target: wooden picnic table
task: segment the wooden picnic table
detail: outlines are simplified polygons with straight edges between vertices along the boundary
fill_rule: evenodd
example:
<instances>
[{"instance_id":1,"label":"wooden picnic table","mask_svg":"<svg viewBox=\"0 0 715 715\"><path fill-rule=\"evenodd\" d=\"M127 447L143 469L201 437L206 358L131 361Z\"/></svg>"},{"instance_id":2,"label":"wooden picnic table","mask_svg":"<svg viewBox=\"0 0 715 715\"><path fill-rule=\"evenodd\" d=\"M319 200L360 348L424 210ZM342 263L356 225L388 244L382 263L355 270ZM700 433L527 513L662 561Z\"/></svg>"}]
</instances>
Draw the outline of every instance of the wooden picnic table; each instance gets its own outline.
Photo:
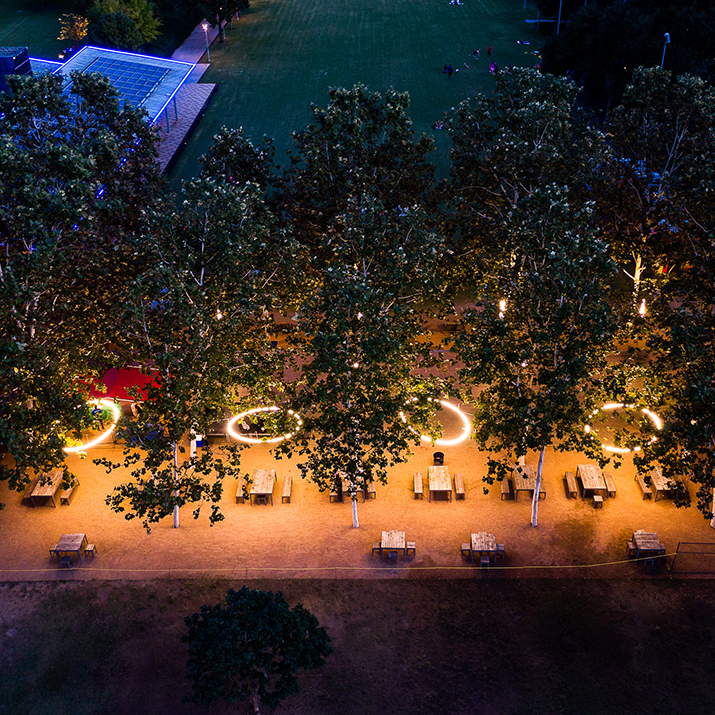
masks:
<instances>
[{"instance_id":1,"label":"wooden picnic table","mask_svg":"<svg viewBox=\"0 0 715 715\"><path fill-rule=\"evenodd\" d=\"M536 474L533 466L526 464L516 464L512 472L512 476L514 483L515 492L514 499L518 501L519 491L529 492L532 496L536 488ZM542 487L540 490L540 498L545 498L545 492Z\"/></svg>"},{"instance_id":2,"label":"wooden picnic table","mask_svg":"<svg viewBox=\"0 0 715 715\"><path fill-rule=\"evenodd\" d=\"M636 548L636 558L640 558L642 555L649 556L661 556L665 554L665 545L659 539L657 533L638 530L633 533L633 538Z\"/></svg>"},{"instance_id":3,"label":"wooden picnic table","mask_svg":"<svg viewBox=\"0 0 715 715\"><path fill-rule=\"evenodd\" d=\"M276 474L275 470L256 469L253 473L251 486L249 496L249 501L252 506L254 496L256 501L260 498L270 499L273 506L273 498L272 494L276 479Z\"/></svg>"},{"instance_id":4,"label":"wooden picnic table","mask_svg":"<svg viewBox=\"0 0 715 715\"><path fill-rule=\"evenodd\" d=\"M67 554L69 553L76 554L81 564L83 562L82 553L81 554L83 547L87 545L87 539L86 534L80 533L73 534L63 534L57 544L53 551L60 559L63 554Z\"/></svg>"},{"instance_id":5,"label":"wooden picnic table","mask_svg":"<svg viewBox=\"0 0 715 715\"><path fill-rule=\"evenodd\" d=\"M577 475L580 479L582 484L582 498L586 499L589 495L586 493L591 491L591 497L595 491L606 492L600 496L607 496L607 486L601 469L597 465L584 464L577 467Z\"/></svg>"},{"instance_id":6,"label":"wooden picnic table","mask_svg":"<svg viewBox=\"0 0 715 715\"><path fill-rule=\"evenodd\" d=\"M471 541L472 561L476 553L488 553L490 556L495 555L497 550L496 537L493 533L483 532L471 533Z\"/></svg>"},{"instance_id":7,"label":"wooden picnic table","mask_svg":"<svg viewBox=\"0 0 715 715\"><path fill-rule=\"evenodd\" d=\"M59 469L55 469L44 475L38 481L30 495L30 500L33 506L35 506L35 500L39 498L51 500L53 507L57 507L55 496L62 483L63 477L63 472Z\"/></svg>"},{"instance_id":8,"label":"wooden picnic table","mask_svg":"<svg viewBox=\"0 0 715 715\"><path fill-rule=\"evenodd\" d=\"M402 551L404 560L406 549L406 536L404 531L389 530L391 531L382 531L381 542L381 554L387 551Z\"/></svg>"},{"instance_id":9,"label":"wooden picnic table","mask_svg":"<svg viewBox=\"0 0 715 715\"><path fill-rule=\"evenodd\" d=\"M448 467L444 466L428 466L428 479L430 495L429 499L431 502L433 493L443 493L448 494L449 500L452 501L452 482Z\"/></svg>"},{"instance_id":10,"label":"wooden picnic table","mask_svg":"<svg viewBox=\"0 0 715 715\"><path fill-rule=\"evenodd\" d=\"M657 501L661 496L671 498L675 495L679 485L682 485L682 480L677 479L669 480L663 476L661 466L655 465L651 471L650 475L650 480L653 487L654 495L654 501ZM672 485L675 481L675 486Z\"/></svg>"}]
</instances>

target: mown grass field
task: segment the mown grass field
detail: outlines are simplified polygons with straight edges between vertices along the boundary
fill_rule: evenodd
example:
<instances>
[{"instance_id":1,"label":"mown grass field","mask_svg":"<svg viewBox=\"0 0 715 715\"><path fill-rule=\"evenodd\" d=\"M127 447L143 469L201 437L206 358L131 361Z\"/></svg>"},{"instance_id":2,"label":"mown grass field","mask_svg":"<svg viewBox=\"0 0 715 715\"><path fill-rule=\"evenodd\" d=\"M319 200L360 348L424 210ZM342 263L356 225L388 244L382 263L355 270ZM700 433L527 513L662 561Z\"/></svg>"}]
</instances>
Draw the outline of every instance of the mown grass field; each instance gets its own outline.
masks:
<instances>
[{"instance_id":1,"label":"mown grass field","mask_svg":"<svg viewBox=\"0 0 715 715\"><path fill-rule=\"evenodd\" d=\"M60 23L59 19L62 14L71 12L73 4L72 0L1 0L0 5L0 46L27 47L31 57L58 61L59 52L71 44L70 41L57 39L60 33Z\"/></svg>"},{"instance_id":2,"label":"mown grass field","mask_svg":"<svg viewBox=\"0 0 715 715\"><path fill-rule=\"evenodd\" d=\"M175 188L198 172L198 161L221 126L243 126L247 135L258 142L264 134L276 139L277 159L285 162L285 152L291 147L290 132L303 128L311 121L310 104L326 105L328 88L362 83L381 93L391 87L411 94L410 114L417 132L433 135L438 146L433 159L442 170L446 169L449 143L445 133L430 129L435 121L464 98L494 88L485 49L491 45L493 59L500 68L509 65L533 67L539 60L531 53L539 49L541 35L524 18L535 16L535 7L530 0L525 11L522 0L466 0L462 6L450 6L448 0L365 0L359 3L349 0L253 0L249 11L226 32L228 42L211 46L211 66L202 81L221 84L216 96L173 171L172 180ZM447 62L460 70L450 79L440 70ZM475 63L467 55L481 47L481 59ZM517 44L518 40L530 40L531 46Z\"/></svg>"},{"instance_id":3,"label":"mown grass field","mask_svg":"<svg viewBox=\"0 0 715 715\"><path fill-rule=\"evenodd\" d=\"M711 668L715 650L715 589L712 581L557 579L500 579L490 575L473 581L404 580L248 582L253 589L282 590L290 605L302 602L328 631L335 651L323 669L301 675L301 693L286 700L275 712L285 715L475 715L615 715L701 715L715 711ZM0 711L5 715L179 715L253 712L247 703L235 710L223 705L205 709L181 702L189 691L185 675L186 647L179 641L186 628L182 619L204 605L222 602L228 587L240 588L241 583L212 579L111 582L0 584Z\"/></svg>"}]
</instances>

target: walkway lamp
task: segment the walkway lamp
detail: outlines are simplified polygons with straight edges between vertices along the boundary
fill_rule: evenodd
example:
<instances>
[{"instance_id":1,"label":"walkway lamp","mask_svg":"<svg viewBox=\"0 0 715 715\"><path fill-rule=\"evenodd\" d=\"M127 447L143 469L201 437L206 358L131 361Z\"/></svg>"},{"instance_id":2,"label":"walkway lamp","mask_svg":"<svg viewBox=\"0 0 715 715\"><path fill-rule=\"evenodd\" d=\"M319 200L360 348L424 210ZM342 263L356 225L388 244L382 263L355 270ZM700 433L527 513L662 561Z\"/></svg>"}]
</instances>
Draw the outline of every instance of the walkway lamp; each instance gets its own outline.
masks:
<instances>
[{"instance_id":1,"label":"walkway lamp","mask_svg":"<svg viewBox=\"0 0 715 715\"><path fill-rule=\"evenodd\" d=\"M660 68L663 69L665 56L667 45L671 42L669 33L665 32L667 33L664 33L664 45L661 63Z\"/></svg>"},{"instance_id":2,"label":"walkway lamp","mask_svg":"<svg viewBox=\"0 0 715 715\"><path fill-rule=\"evenodd\" d=\"M208 38L208 23L204 23L203 22L202 27L205 33L206 45L206 52L208 61L210 64L210 54Z\"/></svg>"}]
</instances>

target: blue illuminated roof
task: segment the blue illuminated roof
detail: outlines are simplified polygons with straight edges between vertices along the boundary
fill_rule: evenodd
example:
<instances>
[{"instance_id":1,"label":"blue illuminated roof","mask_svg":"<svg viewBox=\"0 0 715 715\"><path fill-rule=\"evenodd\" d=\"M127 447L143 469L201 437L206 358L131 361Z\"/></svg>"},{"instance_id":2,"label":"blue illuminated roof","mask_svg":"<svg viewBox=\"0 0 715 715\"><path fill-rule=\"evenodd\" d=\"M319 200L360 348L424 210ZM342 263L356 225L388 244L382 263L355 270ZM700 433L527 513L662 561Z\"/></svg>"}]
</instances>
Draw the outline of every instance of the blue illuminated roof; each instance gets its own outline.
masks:
<instances>
[{"instance_id":1,"label":"blue illuminated roof","mask_svg":"<svg viewBox=\"0 0 715 715\"><path fill-rule=\"evenodd\" d=\"M74 70L84 73L96 72L107 76L124 101L136 108L144 107L147 111L151 122L156 121L193 69L194 64L145 55L89 46L84 46L55 72L66 77L64 88L68 92L72 83L69 73Z\"/></svg>"}]
</instances>

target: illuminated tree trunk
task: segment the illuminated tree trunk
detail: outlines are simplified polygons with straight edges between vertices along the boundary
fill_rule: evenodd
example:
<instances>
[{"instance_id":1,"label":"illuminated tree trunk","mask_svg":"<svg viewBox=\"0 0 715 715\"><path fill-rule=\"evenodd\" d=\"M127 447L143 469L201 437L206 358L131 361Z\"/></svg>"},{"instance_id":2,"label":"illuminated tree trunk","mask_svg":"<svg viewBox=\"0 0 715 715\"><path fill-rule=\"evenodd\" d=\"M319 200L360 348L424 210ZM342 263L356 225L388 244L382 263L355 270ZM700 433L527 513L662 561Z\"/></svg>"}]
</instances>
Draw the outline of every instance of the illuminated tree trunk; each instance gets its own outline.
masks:
<instances>
[{"instance_id":1,"label":"illuminated tree trunk","mask_svg":"<svg viewBox=\"0 0 715 715\"><path fill-rule=\"evenodd\" d=\"M533 527L537 526L538 507L543 464L545 453L545 446L541 449L536 476L535 487L532 500L532 512L531 523Z\"/></svg>"},{"instance_id":2,"label":"illuminated tree trunk","mask_svg":"<svg viewBox=\"0 0 715 715\"><path fill-rule=\"evenodd\" d=\"M174 483L178 485L178 445L175 441L173 444L173 465ZM179 507L178 504L174 506L173 513L173 528L179 528ZM178 497L178 491L174 489L173 496Z\"/></svg>"},{"instance_id":3,"label":"illuminated tree trunk","mask_svg":"<svg viewBox=\"0 0 715 715\"><path fill-rule=\"evenodd\" d=\"M357 509L357 492L352 495L352 504L353 528L359 528L358 514Z\"/></svg>"}]
</instances>

